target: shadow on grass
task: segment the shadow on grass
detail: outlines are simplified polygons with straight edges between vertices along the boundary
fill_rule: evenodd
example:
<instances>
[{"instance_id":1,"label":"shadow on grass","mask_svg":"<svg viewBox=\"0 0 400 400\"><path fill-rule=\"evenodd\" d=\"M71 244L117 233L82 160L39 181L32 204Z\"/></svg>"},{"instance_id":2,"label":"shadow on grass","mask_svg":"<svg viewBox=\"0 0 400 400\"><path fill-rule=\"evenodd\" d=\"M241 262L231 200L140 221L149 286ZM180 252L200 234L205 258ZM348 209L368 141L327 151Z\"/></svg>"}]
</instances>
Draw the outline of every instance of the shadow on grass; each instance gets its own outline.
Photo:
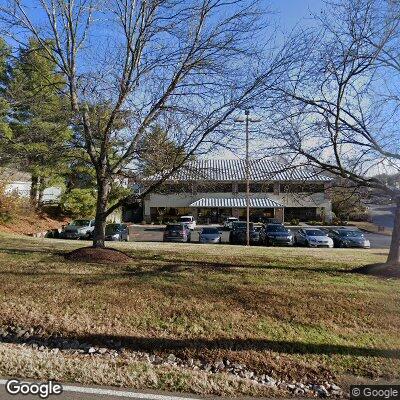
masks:
<instances>
[{"instance_id":1,"label":"shadow on grass","mask_svg":"<svg viewBox=\"0 0 400 400\"><path fill-rule=\"evenodd\" d=\"M233 269L247 269L268 270L282 270L298 272L303 271L321 273L337 273L344 274L352 273L353 271L340 268L333 266L322 266L310 267L301 265L295 265L297 261L293 260L293 265L285 265L276 260L270 260L266 257L258 260L261 264L249 263L250 264L242 263L238 264L236 260L228 260L225 262L215 262L183 259L173 253L166 256L163 254L154 254L143 252L128 252L127 253L132 258L132 262L144 262L149 263L150 268L146 269L133 267L125 269L123 273L118 272L114 275L149 277L169 273L177 273L184 269L195 268L200 268L204 270L211 270L223 272L229 272ZM12 255L44 254L64 257L70 250L62 250L45 247L41 248L13 248L9 246L0 246L0 253L4 253ZM153 266L159 261L164 265L158 266Z\"/></svg>"},{"instance_id":2,"label":"shadow on grass","mask_svg":"<svg viewBox=\"0 0 400 400\"><path fill-rule=\"evenodd\" d=\"M51 250L47 248L27 248L23 249L13 248L0 248L0 253L3 253L13 255L20 255L41 254L58 255L57 252Z\"/></svg>"},{"instance_id":3,"label":"shadow on grass","mask_svg":"<svg viewBox=\"0 0 400 400\"><path fill-rule=\"evenodd\" d=\"M5 338L3 342L14 343L30 343L34 342L40 345L42 344L51 348L59 347L62 342L61 347L65 349L76 349L81 348L83 344L108 348L120 348L121 346L128 350L135 351L160 352L189 351L196 353L200 356L204 350L212 350L219 351L223 350L234 351L270 351L281 353L296 355L305 355L309 354L330 356L335 355L363 357L376 357L392 359L400 359L400 349L376 349L345 345L325 344L315 344L292 341L257 339L232 339L228 338L218 339L183 339L149 338L125 336L96 334L70 337L66 340L62 337L53 337L49 339L43 338L39 336L32 336L28 339L18 338L15 336Z\"/></svg>"}]
</instances>

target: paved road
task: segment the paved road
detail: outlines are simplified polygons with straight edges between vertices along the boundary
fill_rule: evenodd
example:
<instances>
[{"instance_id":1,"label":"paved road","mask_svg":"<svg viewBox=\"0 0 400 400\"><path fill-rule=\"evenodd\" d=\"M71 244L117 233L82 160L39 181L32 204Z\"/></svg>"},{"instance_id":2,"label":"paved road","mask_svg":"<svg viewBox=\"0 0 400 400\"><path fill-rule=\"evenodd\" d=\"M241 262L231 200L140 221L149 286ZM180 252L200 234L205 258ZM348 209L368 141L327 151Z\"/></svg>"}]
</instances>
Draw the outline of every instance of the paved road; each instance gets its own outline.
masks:
<instances>
[{"instance_id":1,"label":"paved road","mask_svg":"<svg viewBox=\"0 0 400 400\"><path fill-rule=\"evenodd\" d=\"M376 224L376 225L383 226L387 228L393 228L394 222L394 216L395 206L393 205L370 205L370 213L372 220L372 222Z\"/></svg>"},{"instance_id":2,"label":"paved road","mask_svg":"<svg viewBox=\"0 0 400 400\"><path fill-rule=\"evenodd\" d=\"M48 397L49 399L60 400L121 400L125 399L148 400L191 400L200 399L200 397L184 394L176 394L134 391L104 387L87 387L75 385L63 385L63 392L57 395L53 394ZM40 399L39 395L8 394L5 387L6 381L5 379L0 379L0 400L36 400Z\"/></svg>"},{"instance_id":3,"label":"paved road","mask_svg":"<svg viewBox=\"0 0 400 400\"><path fill-rule=\"evenodd\" d=\"M137 235L134 238L135 241L152 241L157 242L163 240L163 227L142 226L136 225L131 228ZM366 238L370 240L372 248L389 248L390 244L390 237L385 235L379 234L369 233L365 233ZM192 242L198 242L199 238L199 232L200 228L196 228L196 230L192 234ZM222 243L229 243L229 231L223 231L222 236ZM300 228L292 228L292 231L295 231Z\"/></svg>"}]
</instances>

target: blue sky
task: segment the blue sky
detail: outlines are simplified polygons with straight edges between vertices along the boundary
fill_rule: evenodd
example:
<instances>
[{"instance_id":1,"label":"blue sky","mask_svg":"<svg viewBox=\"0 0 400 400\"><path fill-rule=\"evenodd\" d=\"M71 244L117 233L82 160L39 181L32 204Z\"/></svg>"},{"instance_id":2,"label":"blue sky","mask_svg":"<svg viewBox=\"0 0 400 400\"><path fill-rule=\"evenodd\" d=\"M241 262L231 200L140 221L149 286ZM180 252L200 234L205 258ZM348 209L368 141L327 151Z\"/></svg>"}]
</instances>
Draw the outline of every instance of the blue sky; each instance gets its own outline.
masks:
<instances>
[{"instance_id":1,"label":"blue sky","mask_svg":"<svg viewBox=\"0 0 400 400\"><path fill-rule=\"evenodd\" d=\"M268 0L267 4L270 4L270 7L277 13L276 18L283 30L289 30L297 24L301 24L302 26L306 26L310 23L309 19L312 13L319 13L322 8L323 4L323 0Z\"/></svg>"}]
</instances>

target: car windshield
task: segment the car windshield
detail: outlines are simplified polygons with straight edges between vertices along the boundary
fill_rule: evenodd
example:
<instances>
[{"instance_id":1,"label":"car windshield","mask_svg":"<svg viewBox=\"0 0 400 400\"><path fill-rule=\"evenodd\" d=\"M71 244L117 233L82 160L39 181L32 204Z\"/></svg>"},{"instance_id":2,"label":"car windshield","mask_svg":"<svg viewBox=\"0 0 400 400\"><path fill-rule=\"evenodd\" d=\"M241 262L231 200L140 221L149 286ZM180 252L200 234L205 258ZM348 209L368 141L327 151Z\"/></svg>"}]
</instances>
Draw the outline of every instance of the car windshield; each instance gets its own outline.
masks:
<instances>
[{"instance_id":1,"label":"car windshield","mask_svg":"<svg viewBox=\"0 0 400 400\"><path fill-rule=\"evenodd\" d=\"M326 236L326 233L322 232L324 231L319 230L315 229L317 230L307 230L305 231L308 237L309 236Z\"/></svg>"},{"instance_id":2,"label":"car windshield","mask_svg":"<svg viewBox=\"0 0 400 400\"><path fill-rule=\"evenodd\" d=\"M340 236L347 237L362 237L363 235L361 231L341 230L339 230L339 232Z\"/></svg>"},{"instance_id":3,"label":"car windshield","mask_svg":"<svg viewBox=\"0 0 400 400\"><path fill-rule=\"evenodd\" d=\"M287 232L287 229L280 225L267 225L267 231L278 232Z\"/></svg>"},{"instance_id":4,"label":"car windshield","mask_svg":"<svg viewBox=\"0 0 400 400\"><path fill-rule=\"evenodd\" d=\"M203 228L202 233L203 234L219 234L219 233L218 229L214 228Z\"/></svg>"},{"instance_id":5,"label":"car windshield","mask_svg":"<svg viewBox=\"0 0 400 400\"><path fill-rule=\"evenodd\" d=\"M192 220L192 218L190 217L182 217L179 219L183 222L191 222Z\"/></svg>"},{"instance_id":6,"label":"car windshield","mask_svg":"<svg viewBox=\"0 0 400 400\"><path fill-rule=\"evenodd\" d=\"M120 232L122 230L122 226L119 224L110 224L106 226L105 231L106 235L112 234L118 232Z\"/></svg>"},{"instance_id":7,"label":"car windshield","mask_svg":"<svg viewBox=\"0 0 400 400\"><path fill-rule=\"evenodd\" d=\"M235 222L233 225L233 229L236 230L244 230L248 227L247 226L246 222ZM250 229L253 229L253 225L254 224L250 223Z\"/></svg>"},{"instance_id":8,"label":"car windshield","mask_svg":"<svg viewBox=\"0 0 400 400\"><path fill-rule=\"evenodd\" d=\"M90 220L75 220L70 224L72 225L80 227L82 226L86 226L90 225Z\"/></svg>"},{"instance_id":9,"label":"car windshield","mask_svg":"<svg viewBox=\"0 0 400 400\"><path fill-rule=\"evenodd\" d=\"M179 224L175 224L173 225L167 225L166 230L180 230L184 227L183 226Z\"/></svg>"}]
</instances>

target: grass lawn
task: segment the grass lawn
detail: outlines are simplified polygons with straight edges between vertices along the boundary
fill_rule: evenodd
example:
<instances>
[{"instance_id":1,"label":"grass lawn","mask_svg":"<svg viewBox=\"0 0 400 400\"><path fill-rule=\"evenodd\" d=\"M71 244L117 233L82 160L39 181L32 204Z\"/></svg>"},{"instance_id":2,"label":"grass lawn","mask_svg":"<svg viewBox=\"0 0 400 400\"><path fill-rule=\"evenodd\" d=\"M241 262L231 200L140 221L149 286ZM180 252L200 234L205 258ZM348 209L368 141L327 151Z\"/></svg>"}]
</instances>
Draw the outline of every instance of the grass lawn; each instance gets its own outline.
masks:
<instances>
[{"instance_id":1,"label":"grass lawn","mask_svg":"<svg viewBox=\"0 0 400 400\"><path fill-rule=\"evenodd\" d=\"M387 250L371 250L239 247L224 245L171 244L157 243L124 243L111 245L130 254L133 258L131 263L123 265L99 265L65 261L62 253L81 246L83 242L73 242L2 235L0 239L0 308L0 326L42 327L44 334L58 334L100 344L110 338L123 340L128 351L125 361L116 362L64 357L61 364L56 355L40 353L11 344L0 344L0 375L19 375L27 377L46 377L50 370L55 378L86 383L91 382L218 394L264 394L255 388L216 376L210 378L200 372L196 375L162 367L149 371L146 365L130 363L129 350L145 349L158 354L173 353L182 357L202 358L211 361L226 357L232 361L244 363L251 369L283 379L335 379L339 384L348 374L367 378L400 379L400 280L388 280L349 273L352 268L366 264L385 261Z\"/></svg>"}]
</instances>

